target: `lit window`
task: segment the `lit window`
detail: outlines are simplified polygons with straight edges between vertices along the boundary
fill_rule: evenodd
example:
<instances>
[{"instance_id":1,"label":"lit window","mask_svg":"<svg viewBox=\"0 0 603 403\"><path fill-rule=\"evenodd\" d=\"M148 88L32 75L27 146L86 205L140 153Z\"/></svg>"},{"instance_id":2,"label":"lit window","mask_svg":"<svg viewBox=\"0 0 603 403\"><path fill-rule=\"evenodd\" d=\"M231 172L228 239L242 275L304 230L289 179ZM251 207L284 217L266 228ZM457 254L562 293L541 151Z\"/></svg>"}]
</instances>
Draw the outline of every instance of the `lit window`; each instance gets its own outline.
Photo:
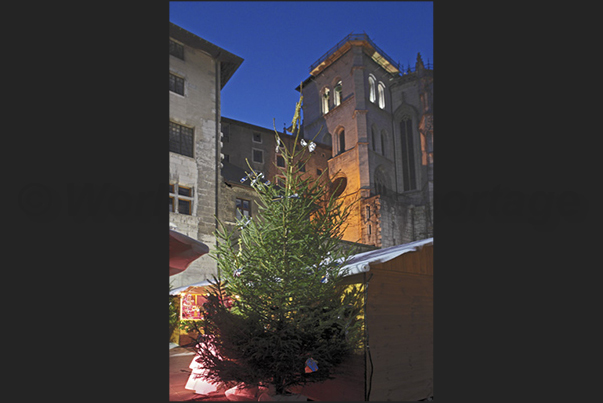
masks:
<instances>
[{"instance_id":1,"label":"lit window","mask_svg":"<svg viewBox=\"0 0 603 403\"><path fill-rule=\"evenodd\" d=\"M385 107L385 87L383 83L381 82L379 82L378 89L378 95L379 107L382 109L386 108Z\"/></svg>"},{"instance_id":2,"label":"lit window","mask_svg":"<svg viewBox=\"0 0 603 403\"><path fill-rule=\"evenodd\" d=\"M337 106L341 104L342 98L342 82L340 81L336 84L335 88L334 105Z\"/></svg>"},{"instance_id":3,"label":"lit window","mask_svg":"<svg viewBox=\"0 0 603 403\"><path fill-rule=\"evenodd\" d=\"M175 75L171 73L169 73L169 90L175 93L182 95L184 95L184 79Z\"/></svg>"},{"instance_id":4,"label":"lit window","mask_svg":"<svg viewBox=\"0 0 603 403\"><path fill-rule=\"evenodd\" d=\"M375 102L376 100L376 81L374 77L375 76L369 75L369 98L370 102Z\"/></svg>"},{"instance_id":5,"label":"lit window","mask_svg":"<svg viewBox=\"0 0 603 403\"><path fill-rule=\"evenodd\" d=\"M194 136L193 129L188 127L183 126L173 122L169 122L169 151L190 157L193 157L193 140Z\"/></svg>"},{"instance_id":6,"label":"lit window","mask_svg":"<svg viewBox=\"0 0 603 403\"><path fill-rule=\"evenodd\" d=\"M323 114L325 114L329 112L329 102L330 92L328 88L325 88L322 97L322 108Z\"/></svg>"}]
</instances>

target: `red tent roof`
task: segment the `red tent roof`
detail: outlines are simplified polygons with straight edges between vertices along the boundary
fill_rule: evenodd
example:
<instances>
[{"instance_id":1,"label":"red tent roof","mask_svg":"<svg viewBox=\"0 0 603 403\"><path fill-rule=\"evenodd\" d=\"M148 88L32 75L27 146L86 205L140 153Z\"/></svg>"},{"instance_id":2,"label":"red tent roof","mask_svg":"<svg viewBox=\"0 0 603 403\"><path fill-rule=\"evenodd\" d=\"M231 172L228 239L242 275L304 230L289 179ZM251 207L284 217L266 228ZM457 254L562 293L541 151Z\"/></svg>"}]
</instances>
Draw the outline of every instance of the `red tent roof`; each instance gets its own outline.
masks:
<instances>
[{"instance_id":1,"label":"red tent roof","mask_svg":"<svg viewBox=\"0 0 603 403\"><path fill-rule=\"evenodd\" d=\"M170 229L169 232L169 276L185 271L192 262L201 256L209 252L209 247L203 243Z\"/></svg>"}]
</instances>

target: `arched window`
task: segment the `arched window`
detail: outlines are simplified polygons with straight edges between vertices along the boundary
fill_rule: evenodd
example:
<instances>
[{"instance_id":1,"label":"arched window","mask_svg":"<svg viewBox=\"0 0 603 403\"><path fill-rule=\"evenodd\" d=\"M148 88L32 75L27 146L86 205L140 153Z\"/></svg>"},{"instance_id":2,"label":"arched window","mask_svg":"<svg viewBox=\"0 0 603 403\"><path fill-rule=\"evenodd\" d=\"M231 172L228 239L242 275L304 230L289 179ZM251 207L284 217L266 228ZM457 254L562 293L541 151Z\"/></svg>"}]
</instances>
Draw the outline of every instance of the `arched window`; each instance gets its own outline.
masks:
<instances>
[{"instance_id":1,"label":"arched window","mask_svg":"<svg viewBox=\"0 0 603 403\"><path fill-rule=\"evenodd\" d=\"M384 130L382 130L381 133L380 137L381 145L381 154L384 156L386 156L386 134Z\"/></svg>"},{"instance_id":2,"label":"arched window","mask_svg":"<svg viewBox=\"0 0 603 403\"><path fill-rule=\"evenodd\" d=\"M345 189L347 185L347 178L344 176L336 178L332 183L331 186L331 192L333 192L334 199L338 197L342 194Z\"/></svg>"},{"instance_id":3,"label":"arched window","mask_svg":"<svg viewBox=\"0 0 603 403\"><path fill-rule=\"evenodd\" d=\"M371 74L370 76L369 74L369 98L370 102L375 102L376 100L376 81L375 77Z\"/></svg>"},{"instance_id":4,"label":"arched window","mask_svg":"<svg viewBox=\"0 0 603 403\"><path fill-rule=\"evenodd\" d=\"M376 131L375 127L372 127L371 130L371 139L372 149L373 151L377 151L377 145L376 141L377 141Z\"/></svg>"},{"instance_id":5,"label":"arched window","mask_svg":"<svg viewBox=\"0 0 603 403\"><path fill-rule=\"evenodd\" d=\"M378 89L378 95L379 107L382 109L386 108L385 107L385 85L381 82L379 82Z\"/></svg>"},{"instance_id":6,"label":"arched window","mask_svg":"<svg viewBox=\"0 0 603 403\"><path fill-rule=\"evenodd\" d=\"M323 114L325 114L329 112L329 106L330 90L327 88L326 87L323 91L322 98L322 110Z\"/></svg>"},{"instance_id":7,"label":"arched window","mask_svg":"<svg viewBox=\"0 0 603 403\"><path fill-rule=\"evenodd\" d=\"M341 104L342 98L342 82L340 81L338 81L334 89L335 93L334 100L334 106L337 106Z\"/></svg>"},{"instance_id":8,"label":"arched window","mask_svg":"<svg viewBox=\"0 0 603 403\"><path fill-rule=\"evenodd\" d=\"M340 154L344 152L345 150L345 132L343 128L339 133L338 136L338 154Z\"/></svg>"},{"instance_id":9,"label":"arched window","mask_svg":"<svg viewBox=\"0 0 603 403\"><path fill-rule=\"evenodd\" d=\"M403 181L404 191L412 190L416 189L416 185L414 143L414 139L412 127L412 119L409 117L404 117L400 123L400 128L402 148Z\"/></svg>"}]
</instances>

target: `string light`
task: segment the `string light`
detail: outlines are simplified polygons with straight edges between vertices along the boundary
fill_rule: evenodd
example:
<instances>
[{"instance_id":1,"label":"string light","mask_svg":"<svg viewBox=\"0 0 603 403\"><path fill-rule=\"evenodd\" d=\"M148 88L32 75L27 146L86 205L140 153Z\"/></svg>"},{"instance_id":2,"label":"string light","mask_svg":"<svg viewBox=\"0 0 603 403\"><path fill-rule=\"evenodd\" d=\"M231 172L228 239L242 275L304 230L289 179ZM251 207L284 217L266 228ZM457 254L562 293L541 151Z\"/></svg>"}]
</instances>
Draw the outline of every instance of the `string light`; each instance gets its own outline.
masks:
<instances>
[{"instance_id":1,"label":"string light","mask_svg":"<svg viewBox=\"0 0 603 403\"><path fill-rule=\"evenodd\" d=\"M313 142L310 142L309 144L303 139L301 139L300 142L300 144L304 147L308 146L309 151L312 152L313 152L316 146L317 145Z\"/></svg>"},{"instance_id":2,"label":"string light","mask_svg":"<svg viewBox=\"0 0 603 403\"><path fill-rule=\"evenodd\" d=\"M256 182L257 181L263 178L264 176L264 174L260 172L261 173L258 173L251 183L252 187Z\"/></svg>"},{"instance_id":3,"label":"string light","mask_svg":"<svg viewBox=\"0 0 603 403\"><path fill-rule=\"evenodd\" d=\"M272 201L278 201L284 198L284 196L282 195L278 195L273 198L272 197ZM298 194L296 192L295 194L288 196L288 198L293 199L298 199L300 198Z\"/></svg>"}]
</instances>

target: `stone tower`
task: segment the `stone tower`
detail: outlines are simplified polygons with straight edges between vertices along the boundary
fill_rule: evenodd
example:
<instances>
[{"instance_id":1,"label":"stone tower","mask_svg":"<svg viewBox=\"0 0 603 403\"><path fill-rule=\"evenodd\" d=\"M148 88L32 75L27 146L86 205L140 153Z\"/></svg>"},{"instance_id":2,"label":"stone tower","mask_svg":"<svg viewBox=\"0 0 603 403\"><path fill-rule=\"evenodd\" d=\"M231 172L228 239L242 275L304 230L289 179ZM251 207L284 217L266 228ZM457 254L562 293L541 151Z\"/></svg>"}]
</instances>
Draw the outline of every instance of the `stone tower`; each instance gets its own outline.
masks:
<instances>
[{"instance_id":1,"label":"stone tower","mask_svg":"<svg viewBox=\"0 0 603 403\"><path fill-rule=\"evenodd\" d=\"M328 162L330 178L346 200L360 199L352 213L344 240L385 247L433 236L433 70L424 64L419 54L414 69L404 70L372 42L367 34L349 34L310 67L310 75L297 90L303 93L303 137L332 147L332 155Z\"/></svg>"}]
</instances>

